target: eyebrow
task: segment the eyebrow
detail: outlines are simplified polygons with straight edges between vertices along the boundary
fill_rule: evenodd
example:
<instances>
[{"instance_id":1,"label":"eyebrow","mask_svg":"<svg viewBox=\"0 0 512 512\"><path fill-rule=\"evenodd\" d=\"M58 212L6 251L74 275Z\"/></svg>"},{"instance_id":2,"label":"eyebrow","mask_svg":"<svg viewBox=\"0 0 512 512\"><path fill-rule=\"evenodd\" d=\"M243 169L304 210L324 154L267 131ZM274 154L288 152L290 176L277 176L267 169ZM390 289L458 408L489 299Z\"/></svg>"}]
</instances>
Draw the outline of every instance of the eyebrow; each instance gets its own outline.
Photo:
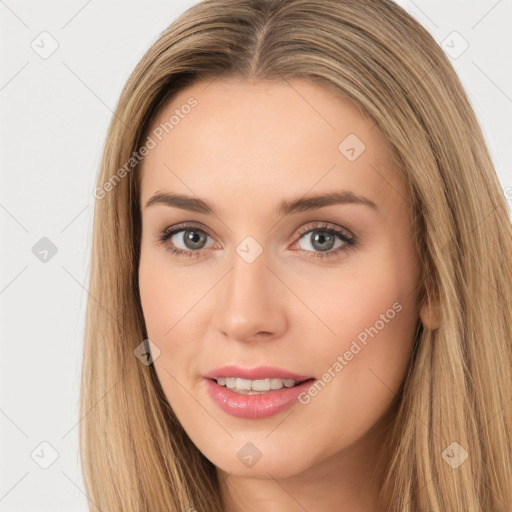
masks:
<instances>
[{"instance_id":1,"label":"eyebrow","mask_svg":"<svg viewBox=\"0 0 512 512\"><path fill-rule=\"evenodd\" d=\"M279 216L285 216L294 213L310 211L333 205L342 204L358 204L368 206L378 213L379 209L376 203L365 197L357 195L349 191L337 191L305 197L290 201L283 201L275 212ZM146 204L146 208L156 204L162 204L181 209L200 213L208 215L219 215L214 207L202 199L179 194L163 193L157 193L150 198Z\"/></svg>"}]
</instances>

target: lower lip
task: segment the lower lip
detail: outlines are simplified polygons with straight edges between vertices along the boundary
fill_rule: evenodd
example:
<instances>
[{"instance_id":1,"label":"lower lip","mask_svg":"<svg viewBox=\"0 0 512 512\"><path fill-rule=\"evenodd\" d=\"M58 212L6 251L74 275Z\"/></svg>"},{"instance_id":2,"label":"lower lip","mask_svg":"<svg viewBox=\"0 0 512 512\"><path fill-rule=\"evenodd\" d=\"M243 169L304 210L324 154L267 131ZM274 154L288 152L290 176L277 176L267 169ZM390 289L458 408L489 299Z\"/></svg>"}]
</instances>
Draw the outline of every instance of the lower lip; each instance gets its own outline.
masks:
<instances>
[{"instance_id":1,"label":"lower lip","mask_svg":"<svg viewBox=\"0 0 512 512\"><path fill-rule=\"evenodd\" d=\"M313 383L314 379L307 380L297 386L289 388L284 387L279 390L274 390L261 394L255 394L251 395L238 393L218 384L215 380L209 379L205 379L208 392L213 401L225 412L233 416L248 419L261 419L273 416L291 407L297 400L299 395L310 387Z\"/></svg>"}]
</instances>

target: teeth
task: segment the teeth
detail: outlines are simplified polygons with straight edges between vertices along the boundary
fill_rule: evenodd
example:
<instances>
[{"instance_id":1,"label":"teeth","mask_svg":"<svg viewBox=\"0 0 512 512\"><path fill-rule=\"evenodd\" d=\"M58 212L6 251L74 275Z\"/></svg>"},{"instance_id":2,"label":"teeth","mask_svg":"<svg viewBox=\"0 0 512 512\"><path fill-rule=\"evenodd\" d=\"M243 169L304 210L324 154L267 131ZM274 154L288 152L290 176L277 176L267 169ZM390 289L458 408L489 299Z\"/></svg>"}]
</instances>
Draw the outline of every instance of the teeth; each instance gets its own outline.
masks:
<instances>
[{"instance_id":1,"label":"teeth","mask_svg":"<svg viewBox=\"0 0 512 512\"><path fill-rule=\"evenodd\" d=\"M270 388L273 389L281 389L283 386L283 380L281 379L275 378L271 378L270 381Z\"/></svg>"},{"instance_id":2,"label":"teeth","mask_svg":"<svg viewBox=\"0 0 512 512\"><path fill-rule=\"evenodd\" d=\"M237 389L250 391L252 382L249 380L238 378L236 378L235 387Z\"/></svg>"},{"instance_id":3,"label":"teeth","mask_svg":"<svg viewBox=\"0 0 512 512\"><path fill-rule=\"evenodd\" d=\"M285 387L289 388L294 386L299 382L292 379L266 378L267 379L252 380L230 377L220 377L216 379L218 384L226 387L232 390L243 392L251 391L262 392L281 389Z\"/></svg>"}]
</instances>

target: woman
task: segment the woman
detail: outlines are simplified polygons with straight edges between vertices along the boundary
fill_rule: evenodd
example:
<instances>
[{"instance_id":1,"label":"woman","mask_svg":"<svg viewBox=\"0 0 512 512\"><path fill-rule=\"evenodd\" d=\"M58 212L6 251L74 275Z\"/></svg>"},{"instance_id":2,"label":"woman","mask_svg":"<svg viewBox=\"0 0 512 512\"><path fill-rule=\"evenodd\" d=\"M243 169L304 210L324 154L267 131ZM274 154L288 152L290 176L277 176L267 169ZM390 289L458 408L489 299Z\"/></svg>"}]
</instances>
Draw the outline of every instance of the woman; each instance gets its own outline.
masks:
<instances>
[{"instance_id":1,"label":"woman","mask_svg":"<svg viewBox=\"0 0 512 512\"><path fill-rule=\"evenodd\" d=\"M434 40L415 20L391 1L333 0L217 0L198 3L174 22L145 54L125 86L109 130L97 186L91 277L82 383L81 453L88 498L102 510L201 511L322 510L427 512L504 511L512 508L512 230L507 207L478 123L455 72Z\"/></svg>"}]
</instances>

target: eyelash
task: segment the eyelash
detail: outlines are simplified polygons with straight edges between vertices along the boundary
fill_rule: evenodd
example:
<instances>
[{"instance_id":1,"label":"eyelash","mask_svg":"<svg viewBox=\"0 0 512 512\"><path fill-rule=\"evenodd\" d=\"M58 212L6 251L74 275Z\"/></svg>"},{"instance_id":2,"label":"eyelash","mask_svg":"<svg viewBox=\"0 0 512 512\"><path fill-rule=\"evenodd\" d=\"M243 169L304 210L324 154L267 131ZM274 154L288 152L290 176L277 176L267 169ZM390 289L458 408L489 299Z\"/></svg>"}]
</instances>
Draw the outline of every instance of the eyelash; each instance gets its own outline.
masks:
<instances>
[{"instance_id":1,"label":"eyelash","mask_svg":"<svg viewBox=\"0 0 512 512\"><path fill-rule=\"evenodd\" d=\"M312 254L306 257L313 258L328 258L337 256L346 251L356 246L358 242L357 238L346 230L330 226L327 224L323 223L318 225L307 225L299 231L297 240L301 239L303 235L309 232L316 231L336 236L345 244L336 249L325 252L303 251ZM192 250L185 251L171 246L167 243L172 236L182 231L192 230L199 231L210 236L206 231L193 224L184 223L167 229L162 232L158 239L165 247L165 248L175 256L193 258L199 257L203 250L192 251Z\"/></svg>"}]
</instances>

